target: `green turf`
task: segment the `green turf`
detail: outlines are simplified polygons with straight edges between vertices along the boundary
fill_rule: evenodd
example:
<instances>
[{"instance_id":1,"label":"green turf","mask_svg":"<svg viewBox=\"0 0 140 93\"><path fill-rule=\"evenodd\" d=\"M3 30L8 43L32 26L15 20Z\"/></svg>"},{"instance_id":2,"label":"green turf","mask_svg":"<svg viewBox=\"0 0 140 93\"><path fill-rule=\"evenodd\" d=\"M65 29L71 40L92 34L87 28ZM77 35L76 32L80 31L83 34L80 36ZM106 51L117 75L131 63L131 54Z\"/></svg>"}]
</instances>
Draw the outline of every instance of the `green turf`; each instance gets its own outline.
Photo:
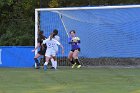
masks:
<instances>
[{"instance_id":1,"label":"green turf","mask_svg":"<svg viewBox=\"0 0 140 93\"><path fill-rule=\"evenodd\" d=\"M61 68L57 71L49 70L45 72L42 69L38 70L33 69L29 68L19 69L21 68L0 68L0 93L140 93L140 69L136 68L124 68L120 69L116 68L89 68L75 69L65 68Z\"/></svg>"}]
</instances>

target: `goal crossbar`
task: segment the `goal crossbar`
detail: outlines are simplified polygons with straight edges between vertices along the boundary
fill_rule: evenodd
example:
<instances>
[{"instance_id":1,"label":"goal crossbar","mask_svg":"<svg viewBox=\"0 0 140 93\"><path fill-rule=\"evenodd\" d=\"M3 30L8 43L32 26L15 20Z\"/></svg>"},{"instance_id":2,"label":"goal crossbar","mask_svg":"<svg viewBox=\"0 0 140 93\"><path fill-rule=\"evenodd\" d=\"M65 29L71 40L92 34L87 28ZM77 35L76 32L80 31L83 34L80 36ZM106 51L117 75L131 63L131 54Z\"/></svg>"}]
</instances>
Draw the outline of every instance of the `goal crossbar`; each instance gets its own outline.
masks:
<instances>
[{"instance_id":1,"label":"goal crossbar","mask_svg":"<svg viewBox=\"0 0 140 93\"><path fill-rule=\"evenodd\" d=\"M91 7L75 7L61 8L38 8L34 10L36 11L51 11L64 10L85 10L98 9L113 9L126 8L140 8L140 5L125 5L121 6L105 6Z\"/></svg>"}]
</instances>

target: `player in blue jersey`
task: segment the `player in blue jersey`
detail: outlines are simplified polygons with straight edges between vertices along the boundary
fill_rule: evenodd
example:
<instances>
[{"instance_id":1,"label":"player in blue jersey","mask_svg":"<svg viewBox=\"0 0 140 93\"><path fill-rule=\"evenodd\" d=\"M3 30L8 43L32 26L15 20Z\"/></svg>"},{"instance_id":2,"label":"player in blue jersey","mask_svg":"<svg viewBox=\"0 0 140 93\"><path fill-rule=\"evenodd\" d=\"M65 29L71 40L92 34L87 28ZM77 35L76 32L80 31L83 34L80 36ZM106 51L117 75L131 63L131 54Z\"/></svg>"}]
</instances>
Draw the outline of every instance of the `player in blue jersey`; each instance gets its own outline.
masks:
<instances>
[{"instance_id":1,"label":"player in blue jersey","mask_svg":"<svg viewBox=\"0 0 140 93\"><path fill-rule=\"evenodd\" d=\"M80 45L79 47L80 42L80 38L76 36L76 34L75 30L71 30L70 33L69 41L68 41L70 45L71 43L71 51L69 53L68 58L72 64L72 68L74 68L77 64L77 68L80 68L81 66L81 65L78 59L78 55L80 51Z\"/></svg>"}]
</instances>

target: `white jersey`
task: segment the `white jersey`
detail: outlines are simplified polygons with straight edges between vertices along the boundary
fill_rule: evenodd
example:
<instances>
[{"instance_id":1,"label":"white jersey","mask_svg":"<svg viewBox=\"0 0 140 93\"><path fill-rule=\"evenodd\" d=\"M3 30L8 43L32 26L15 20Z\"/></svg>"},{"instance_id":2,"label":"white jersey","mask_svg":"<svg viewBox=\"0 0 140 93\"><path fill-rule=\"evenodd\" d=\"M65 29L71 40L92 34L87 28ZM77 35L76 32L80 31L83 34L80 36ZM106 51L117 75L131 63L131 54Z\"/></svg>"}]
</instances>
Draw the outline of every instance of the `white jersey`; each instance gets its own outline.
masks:
<instances>
[{"instance_id":1,"label":"white jersey","mask_svg":"<svg viewBox=\"0 0 140 93\"><path fill-rule=\"evenodd\" d=\"M55 40L60 41L60 38L57 34L54 38Z\"/></svg>"},{"instance_id":2,"label":"white jersey","mask_svg":"<svg viewBox=\"0 0 140 93\"><path fill-rule=\"evenodd\" d=\"M60 42L60 38L57 34L53 39L58 40L56 41ZM58 51L58 46L55 46L56 51ZM50 39L50 36L47 38Z\"/></svg>"},{"instance_id":3,"label":"white jersey","mask_svg":"<svg viewBox=\"0 0 140 93\"><path fill-rule=\"evenodd\" d=\"M61 44L57 41L58 40L52 39L53 40L47 39L43 41L43 44L46 44L47 48L45 55L45 56L49 57L54 56L56 56L57 52L58 51L56 47L59 47L57 46Z\"/></svg>"},{"instance_id":4,"label":"white jersey","mask_svg":"<svg viewBox=\"0 0 140 93\"><path fill-rule=\"evenodd\" d=\"M57 34L53 39L57 40L59 43L60 39L60 38ZM47 38L50 39L50 36Z\"/></svg>"},{"instance_id":5,"label":"white jersey","mask_svg":"<svg viewBox=\"0 0 140 93\"><path fill-rule=\"evenodd\" d=\"M46 44L47 48L47 50L53 51L51 50L56 51L57 51L59 50L55 47L59 47L57 46L61 44L57 41L58 40L52 39L53 40L47 39L43 41L43 44Z\"/></svg>"}]
</instances>

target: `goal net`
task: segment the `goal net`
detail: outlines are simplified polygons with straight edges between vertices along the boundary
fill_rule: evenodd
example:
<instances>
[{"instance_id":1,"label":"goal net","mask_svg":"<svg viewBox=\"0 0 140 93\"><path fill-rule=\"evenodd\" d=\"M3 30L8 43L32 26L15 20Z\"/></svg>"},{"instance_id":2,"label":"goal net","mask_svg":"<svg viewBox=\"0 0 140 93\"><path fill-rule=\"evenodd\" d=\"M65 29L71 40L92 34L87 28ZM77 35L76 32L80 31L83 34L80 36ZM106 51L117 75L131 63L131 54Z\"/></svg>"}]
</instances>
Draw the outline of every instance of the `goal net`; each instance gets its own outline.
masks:
<instances>
[{"instance_id":1,"label":"goal net","mask_svg":"<svg viewBox=\"0 0 140 93\"><path fill-rule=\"evenodd\" d=\"M65 49L65 52L63 56L59 50L58 56L57 54L58 58L59 65L70 65L70 64L67 59L68 54L71 48L71 47L68 43L69 31L71 30L75 30L78 37L80 37L81 42L80 47L81 47L81 51L79 55L80 62L84 65L91 65L89 66L96 65L139 65L140 50L140 5L128 5L124 6L112 6L90 7L82 7L60 8L46 8L36 9L35 12L35 40L37 44L37 35L38 29L40 29L44 31L47 38L54 29L58 29L60 38L60 41L63 45Z\"/></svg>"}]
</instances>

